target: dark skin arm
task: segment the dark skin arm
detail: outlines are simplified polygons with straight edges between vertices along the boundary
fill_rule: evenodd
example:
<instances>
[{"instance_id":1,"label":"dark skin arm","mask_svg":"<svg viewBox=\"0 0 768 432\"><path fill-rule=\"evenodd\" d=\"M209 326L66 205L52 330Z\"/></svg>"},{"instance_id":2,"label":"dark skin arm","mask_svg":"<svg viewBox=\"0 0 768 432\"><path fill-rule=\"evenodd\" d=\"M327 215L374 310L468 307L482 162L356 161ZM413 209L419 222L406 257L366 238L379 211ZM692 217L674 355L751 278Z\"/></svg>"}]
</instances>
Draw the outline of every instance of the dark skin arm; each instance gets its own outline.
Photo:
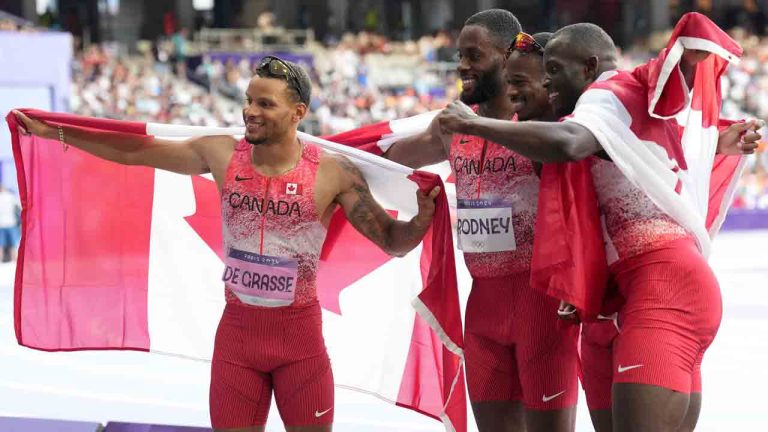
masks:
<instances>
[{"instance_id":1,"label":"dark skin arm","mask_svg":"<svg viewBox=\"0 0 768 432\"><path fill-rule=\"evenodd\" d=\"M448 157L448 148L450 145L450 137L441 133L437 120L433 120L425 131L415 135L402 139L391 145L389 149L384 153L384 157L390 160L415 169L445 161Z\"/></svg>"},{"instance_id":2,"label":"dark skin arm","mask_svg":"<svg viewBox=\"0 0 768 432\"><path fill-rule=\"evenodd\" d=\"M409 221L400 221L393 218L376 202L371 193L367 183L359 169L343 156L334 156L338 169L340 192L334 201L342 206L348 220L359 232L379 246L382 250L391 255L400 257L404 256L420 243L431 223L435 208L434 201L441 189L437 186L427 194L417 190L418 214Z\"/></svg>"},{"instance_id":3,"label":"dark skin arm","mask_svg":"<svg viewBox=\"0 0 768 432\"><path fill-rule=\"evenodd\" d=\"M583 159L602 150L598 140L584 127L575 123L565 122L558 123L529 121L523 122L513 122L479 117L466 105L457 101L449 105L437 118L440 125L444 132L468 134L481 137L499 144L512 150L532 160L545 163L574 161Z\"/></svg>"}]
</instances>

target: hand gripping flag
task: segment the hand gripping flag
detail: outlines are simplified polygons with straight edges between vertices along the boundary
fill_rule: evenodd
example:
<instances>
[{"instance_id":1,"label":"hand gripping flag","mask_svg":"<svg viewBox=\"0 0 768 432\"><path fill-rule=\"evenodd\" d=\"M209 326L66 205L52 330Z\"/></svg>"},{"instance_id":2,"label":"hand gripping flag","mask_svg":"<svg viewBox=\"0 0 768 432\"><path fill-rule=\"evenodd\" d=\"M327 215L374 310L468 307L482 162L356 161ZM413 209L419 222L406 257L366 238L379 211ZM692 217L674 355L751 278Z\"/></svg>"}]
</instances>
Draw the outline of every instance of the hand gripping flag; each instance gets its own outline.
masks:
<instances>
[{"instance_id":1,"label":"hand gripping flag","mask_svg":"<svg viewBox=\"0 0 768 432\"><path fill-rule=\"evenodd\" d=\"M729 36L703 15L689 12L677 23L667 47L658 57L632 71L607 71L582 94L571 117L564 119L585 126L596 138L618 168L660 208L694 236L703 255L708 256L712 237L717 233L731 202L743 165L743 158L716 155L719 130L730 122L720 119L721 96L720 79L728 64L739 61L742 50ZM595 318L603 306L607 267L596 197L590 171L586 161L546 166L543 170L532 269L532 282L534 286L575 305L585 319ZM697 66L693 90L688 89L678 66L686 48L712 53Z\"/></svg>"},{"instance_id":2,"label":"hand gripping flag","mask_svg":"<svg viewBox=\"0 0 768 432\"><path fill-rule=\"evenodd\" d=\"M19 134L17 120L11 113L6 117L11 131L22 206L22 234L14 291L14 320L17 339L20 345L43 350L126 349L147 351L205 360L211 358L216 327L224 303L221 260L222 242L219 193L210 176L185 176L146 167L116 165L71 147L66 153L57 141ZM354 230L339 212L333 217L322 252L317 293L323 310L324 333L337 385L376 395L385 400L443 421L447 431L466 431L466 405L462 372L462 332L451 231L445 192L436 199L436 214L422 244L402 259L392 259ZM362 170L377 201L400 219L408 219L416 213L415 189L428 190L442 182L436 175L414 171L361 150L303 134L299 138L315 143L327 151L344 154ZM201 135L241 135L244 128L205 128L120 121L24 110L29 116L55 124L91 129L106 133L185 138ZM286 193L301 193L298 187L286 183Z\"/></svg>"}]
</instances>

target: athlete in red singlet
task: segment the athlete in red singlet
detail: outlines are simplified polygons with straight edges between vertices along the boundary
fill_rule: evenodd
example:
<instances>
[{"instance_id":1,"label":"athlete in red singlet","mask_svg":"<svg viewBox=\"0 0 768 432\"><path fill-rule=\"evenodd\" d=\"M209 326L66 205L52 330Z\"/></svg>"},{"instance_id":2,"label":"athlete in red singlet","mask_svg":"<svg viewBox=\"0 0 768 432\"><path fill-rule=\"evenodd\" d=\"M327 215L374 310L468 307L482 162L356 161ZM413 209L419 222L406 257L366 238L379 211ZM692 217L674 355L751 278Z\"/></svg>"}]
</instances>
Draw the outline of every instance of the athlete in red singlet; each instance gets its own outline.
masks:
<instances>
[{"instance_id":1,"label":"athlete in red singlet","mask_svg":"<svg viewBox=\"0 0 768 432\"><path fill-rule=\"evenodd\" d=\"M108 160L124 164L143 165L191 175L211 172L221 192L225 251L224 283L227 302L216 336L210 390L211 421L216 431L239 432L263 432L273 393L288 432L330 432L333 419L333 377L321 330L321 314L315 287L319 255L332 214L340 206L357 230L392 255L402 256L419 244L431 221L438 187L428 194L416 193L420 212L408 222L394 220L374 200L360 171L344 157L328 154L313 145L300 142L296 135L298 124L307 112L311 85L307 74L299 65L266 56L249 85L243 115L246 126L245 138L239 142L228 136L199 137L181 143L148 137L134 138L62 128L66 143ZM27 132L53 139L60 139L57 128L16 113Z\"/></svg>"},{"instance_id":2,"label":"athlete in red singlet","mask_svg":"<svg viewBox=\"0 0 768 432\"><path fill-rule=\"evenodd\" d=\"M457 223L458 243L473 281L465 315L465 350L468 390L479 431L572 431L575 426L575 407L577 399L577 327L559 322L556 313L559 302L529 288L530 270L539 183L534 166L530 160L491 141L469 135L455 134L450 138L443 136L434 122L425 133L398 142L388 149L386 157L412 167L419 167L448 160L456 178L458 219ZM463 82L462 101L473 106L478 115L509 121L519 109L523 120L546 116L549 107L546 91L542 86L541 51L529 50L514 53L514 65L509 71L518 71L509 94L505 88L505 63L508 49L521 31L517 19L508 11L497 9L480 12L467 20L458 40L460 59L458 70Z\"/></svg>"},{"instance_id":3,"label":"athlete in red singlet","mask_svg":"<svg viewBox=\"0 0 768 432\"><path fill-rule=\"evenodd\" d=\"M703 354L715 336L720 319L721 305L717 281L690 234L657 207L644 192L634 186L612 162L592 155L606 157L599 142L588 128L571 120L557 123L499 121L478 116L466 105L455 103L441 112L436 121L445 132L474 134L497 142L532 159L543 162L565 162L593 157L592 172L600 208L605 220L611 275L625 301L618 313L619 334L611 347L613 364L608 365L612 378L612 423L597 426L597 430L674 432L694 430L700 409L701 397L700 367ZM550 101L558 116L565 116L574 111L577 119L580 108L588 111L590 101L576 103L580 96L603 72L615 69L617 56L613 40L596 25L583 23L568 26L558 31L546 47L544 58ZM720 135L717 151L727 154L752 153L757 146L758 134L749 131L755 124L733 125ZM691 89L697 63L704 58L701 53L685 50L678 71ZM647 103L647 89L638 85L623 89ZM653 127L670 128L672 134L679 133L675 121L650 123Z\"/></svg>"}]
</instances>

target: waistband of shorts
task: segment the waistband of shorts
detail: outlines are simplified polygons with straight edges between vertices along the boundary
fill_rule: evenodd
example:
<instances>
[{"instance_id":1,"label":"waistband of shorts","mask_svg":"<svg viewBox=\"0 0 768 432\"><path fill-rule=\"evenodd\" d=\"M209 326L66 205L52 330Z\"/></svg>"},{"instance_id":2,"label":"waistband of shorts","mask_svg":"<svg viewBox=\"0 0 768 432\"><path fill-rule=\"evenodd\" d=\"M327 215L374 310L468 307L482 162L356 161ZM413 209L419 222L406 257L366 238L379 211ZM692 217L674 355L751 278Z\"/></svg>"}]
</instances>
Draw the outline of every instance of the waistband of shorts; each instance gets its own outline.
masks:
<instances>
[{"instance_id":1,"label":"waistband of shorts","mask_svg":"<svg viewBox=\"0 0 768 432\"><path fill-rule=\"evenodd\" d=\"M666 242L651 250L617 261L609 266L610 272L616 274L640 266L660 261L675 260L685 260L692 256L703 259L695 239L691 236L673 240Z\"/></svg>"},{"instance_id":2,"label":"waistband of shorts","mask_svg":"<svg viewBox=\"0 0 768 432\"><path fill-rule=\"evenodd\" d=\"M530 286L530 278L531 280L530 269L525 271L513 273L500 276L488 277L472 277L473 284L485 285L488 284L493 285L497 284L518 285Z\"/></svg>"},{"instance_id":3,"label":"waistband of shorts","mask_svg":"<svg viewBox=\"0 0 768 432\"><path fill-rule=\"evenodd\" d=\"M286 318L296 318L314 316L323 314L318 299L309 303L297 306L293 305L277 307L265 307L227 302L225 306L225 313L230 312L242 314L244 316L256 316L275 319Z\"/></svg>"}]
</instances>

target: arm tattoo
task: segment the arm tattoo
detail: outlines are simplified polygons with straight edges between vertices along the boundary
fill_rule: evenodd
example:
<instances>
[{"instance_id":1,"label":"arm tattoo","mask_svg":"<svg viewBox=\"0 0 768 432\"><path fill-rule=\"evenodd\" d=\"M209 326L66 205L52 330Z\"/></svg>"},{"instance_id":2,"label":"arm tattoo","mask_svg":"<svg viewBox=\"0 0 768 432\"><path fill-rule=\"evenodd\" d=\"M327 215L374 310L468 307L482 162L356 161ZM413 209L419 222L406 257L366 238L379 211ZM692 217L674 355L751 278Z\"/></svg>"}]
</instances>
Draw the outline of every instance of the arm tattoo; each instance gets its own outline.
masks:
<instances>
[{"instance_id":1,"label":"arm tattoo","mask_svg":"<svg viewBox=\"0 0 768 432\"><path fill-rule=\"evenodd\" d=\"M421 226L413 221L407 222L399 221L391 217L376 201L372 195L366 181L358 168L345 158L339 158L338 162L342 170L349 174L353 184L349 193L354 194L354 203L347 213L347 218L357 230L389 254L398 256L402 256L419 244L426 230L427 226Z\"/></svg>"},{"instance_id":2,"label":"arm tattoo","mask_svg":"<svg viewBox=\"0 0 768 432\"><path fill-rule=\"evenodd\" d=\"M388 245L390 241L390 231L394 221L386 213L373 198L367 183L359 169L345 157L337 157L336 159L341 169L349 175L353 184L351 190L356 196L357 199L353 206L347 213L347 218L354 227L364 235L375 243L382 246Z\"/></svg>"}]
</instances>

